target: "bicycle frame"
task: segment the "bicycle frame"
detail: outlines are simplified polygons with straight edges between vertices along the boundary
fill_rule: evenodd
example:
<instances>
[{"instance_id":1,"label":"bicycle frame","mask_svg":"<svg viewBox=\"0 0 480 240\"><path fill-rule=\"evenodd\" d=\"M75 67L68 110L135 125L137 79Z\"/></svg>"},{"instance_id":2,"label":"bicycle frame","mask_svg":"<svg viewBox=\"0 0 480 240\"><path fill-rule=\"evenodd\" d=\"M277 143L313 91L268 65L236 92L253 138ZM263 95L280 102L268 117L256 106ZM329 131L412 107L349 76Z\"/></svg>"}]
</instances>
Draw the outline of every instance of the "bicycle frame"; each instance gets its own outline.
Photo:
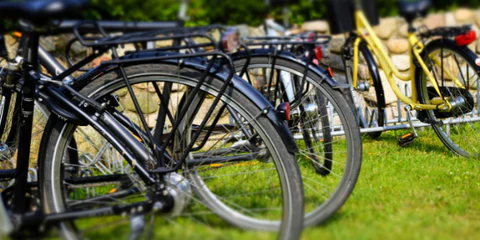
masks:
<instances>
[{"instance_id":1,"label":"bicycle frame","mask_svg":"<svg viewBox=\"0 0 480 240\"><path fill-rule=\"evenodd\" d=\"M93 53L79 62L66 69L49 53L39 45L40 33L28 26L28 31L22 30L19 51L23 57L21 71L23 76L22 91L17 95L22 96L20 119L19 141L17 163L14 176L15 182L12 207L16 218L10 219L16 228L89 217L108 215L124 215L135 212L139 214L155 211L170 211L174 203L173 198L167 191L164 176L179 169L184 164L193 167L198 165L254 160L255 155L221 159L210 158L208 162L193 160L186 162L190 150L198 148L193 146L202 131L192 132L193 139L186 147L182 156L175 162L168 156L158 155L165 153L169 139L173 139L176 129L187 115L186 110L197 111L201 104L191 104L204 81L209 81L215 74L222 75L224 82L210 106L206 115L215 117L213 111L230 85L249 96L263 110L253 118L264 118L270 120L280 134L289 151L296 152L297 148L289 130L277 116L273 107L248 84L234 78L233 64L228 55L218 51L190 54L186 57L180 54L160 55L153 51L135 55L130 58L120 58L115 49L115 45L132 43L127 39L106 37L102 45L98 45L90 39L79 37L78 31L74 31L80 42L96 49ZM97 209L65 212L32 216L25 214L28 196L25 194L33 184L27 182L33 117L34 101L41 102L48 106L56 102L68 112L73 113L72 118L81 120L95 129L117 150L153 193L148 201L127 205L108 207L101 207ZM138 106L124 69L130 63L148 63L156 61L169 61L187 66L192 66L204 70L198 85L193 88L191 96L186 100L185 105L193 107L181 109L178 119L165 141L153 141L151 136L145 137L145 144L153 145L147 149L139 142L134 130L135 124L126 120L122 122L119 116L107 111L97 102L81 95L78 91L82 79L74 79L70 75L97 57L107 52L111 48L114 56L112 61L102 64L91 72L96 73L116 67L120 70L134 103ZM169 37L160 38L149 36L139 36L132 41L141 43L156 40L173 39ZM145 159L159 160L154 169L146 170ZM205 117L197 128L207 130L207 121L210 117ZM148 129L139 107L135 105L145 129ZM164 168L163 158L169 159L173 166L169 168ZM72 123L70 118L62 118L62 114L51 111L61 120ZM46 68L51 76L43 75L39 69L40 65ZM192 58L198 60L185 63L184 58ZM0 220L7 218L3 211L0 211ZM175 41L193 34L179 35ZM230 69L218 74L217 69L224 68ZM197 59L209 59L208 64ZM0 210L5 209L0 199ZM119 173L111 178L122 177ZM216 117L214 124L218 121L220 114ZM154 206L156 202L161 203L159 207ZM74 102L69 96L77 97ZM73 180L65 178L66 183ZM143 133L150 135L149 130ZM147 151L152 148L158 151ZM202 96L198 101L203 102Z\"/></svg>"},{"instance_id":2,"label":"bicycle frame","mask_svg":"<svg viewBox=\"0 0 480 240\"><path fill-rule=\"evenodd\" d=\"M422 59L421 55L424 49L424 45L417 37L414 32L409 30L408 35L410 63L410 75L405 75L399 72L392 62L388 55L384 49L380 40L369 23L362 10L355 10L355 14L357 37L355 40L353 48L353 87L357 86L359 54L359 45L362 40L366 42L368 47L372 50L374 55L376 56L381 67L384 71L388 80L390 86L397 97L403 102L409 105L412 109L419 110L434 110L449 111L452 109L452 105L442 96L435 78L428 68L426 63ZM432 101L432 104L420 104L418 101L418 96L415 81L415 71L418 66L414 63L414 59L416 59L420 67L426 75L433 87L442 100L436 102ZM397 85L394 76L403 81L411 81L412 95L411 97L407 97L400 89ZM452 75L455 83L461 85L459 81Z\"/></svg>"},{"instance_id":3,"label":"bicycle frame","mask_svg":"<svg viewBox=\"0 0 480 240\"><path fill-rule=\"evenodd\" d=\"M4 177L15 177L12 206L13 213L18 214L20 218L14 221L16 226L27 226L33 224L62 221L95 216L120 214L129 212L133 209L140 213L145 213L151 210L153 205L151 201L141 202L127 206L105 207L93 210L79 211L45 215L40 218L21 215L25 212L27 188L30 186L27 180L32 129L34 101L35 97L41 102L46 101L46 97L54 99L82 118L98 131L102 133L109 141L122 155L147 185L152 186L156 184L162 190L165 186L162 181L156 180L152 174L164 175L164 171L149 172L140 164L136 164L137 160L144 163L145 158L151 158L143 147L129 131L117 120L115 115L109 114L104 111L99 112L95 102L86 100L81 104L84 108L87 103L96 112L95 117L62 94L54 85L60 85L70 90L72 94L79 96L76 91L60 81L42 78L39 71L39 59L49 62L48 67L57 73L63 68L55 59L40 47L39 42L40 34L32 28L26 28L23 32L20 42L19 54L23 56L24 81L21 96L21 108L19 132L19 141L18 152L17 165L12 176L10 169ZM154 200L163 202L160 211L168 211L172 205L171 195ZM176 56L164 56L139 59L133 61L147 61L167 59L182 59L181 55ZM85 59L80 62L65 72L72 72L84 65ZM91 55L87 59L101 55L109 49L105 48ZM3 203L0 212L3 221L5 220ZM211 56L213 53L201 53L197 56ZM127 61L117 60L119 65ZM111 178L117 178L120 176L113 174ZM228 80L224 85L229 85ZM10 228L3 232L11 231Z\"/></svg>"},{"instance_id":4,"label":"bicycle frame","mask_svg":"<svg viewBox=\"0 0 480 240\"><path fill-rule=\"evenodd\" d=\"M52 76L51 80L49 77L41 79L47 81L60 83L60 79L66 84L73 83L74 79L68 75L79 69L83 65L92 59L102 54L101 52L88 57L84 60L67 70L49 53L44 48L37 44L38 49L37 53L38 55L37 60L43 65ZM132 62L157 60L166 59L176 59L183 58L180 56L159 56L155 57L149 57L141 59L122 60L112 61L108 64L121 64L124 62ZM211 52L209 53L204 53L190 54L190 57L194 56L203 57L211 56L217 54L227 59L227 55L219 52ZM119 23L114 26L107 25L107 28L126 30L136 26L126 26L120 22L111 22L114 23ZM286 143L291 151L295 151L294 143L286 141ZM275 121L274 117L268 114L271 121L280 128L281 124ZM257 96L249 89L244 89L241 91L250 92L249 96ZM69 105L67 101L58 95L62 103ZM288 138L287 130L281 131L287 140ZM13 172L4 173L5 177L9 176L13 177ZM56 95L54 90L51 89L47 89L50 94ZM21 41L28 39L28 35L23 35ZM233 71L230 71L228 79L232 78ZM242 84L234 84L238 88L242 88ZM77 107L73 106L77 113L81 113ZM156 39L151 37L147 37L148 40ZM189 34L188 36L190 37L195 35ZM257 103L261 103L263 101L256 101ZM132 140L126 142L136 142ZM181 36L175 38L183 38ZM172 39L168 37L164 39ZM231 63L227 64L228 65L232 65ZM91 30L88 27L87 30ZM46 95L41 93L40 93L42 95ZM261 107L265 108L266 106Z\"/></svg>"}]
</instances>

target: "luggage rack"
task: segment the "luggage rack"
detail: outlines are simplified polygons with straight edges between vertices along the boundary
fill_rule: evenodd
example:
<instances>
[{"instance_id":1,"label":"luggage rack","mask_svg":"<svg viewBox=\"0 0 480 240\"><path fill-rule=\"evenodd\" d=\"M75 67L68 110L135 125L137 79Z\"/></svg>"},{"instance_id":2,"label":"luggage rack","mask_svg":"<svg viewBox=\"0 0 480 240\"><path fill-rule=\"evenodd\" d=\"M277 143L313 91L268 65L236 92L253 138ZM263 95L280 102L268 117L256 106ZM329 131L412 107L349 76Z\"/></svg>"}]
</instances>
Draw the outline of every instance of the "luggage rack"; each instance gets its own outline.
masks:
<instances>
[{"instance_id":1,"label":"luggage rack","mask_svg":"<svg viewBox=\"0 0 480 240\"><path fill-rule=\"evenodd\" d=\"M331 39L331 36L325 35L319 35L313 32L302 33L302 34L287 36L274 36L254 37L250 37L245 39L244 45L251 47L269 48L274 47L280 50L287 50L291 51L293 50L298 50L299 47L303 47L309 49L317 47L321 47L326 48L328 44ZM298 52L294 51L292 52Z\"/></svg>"},{"instance_id":2,"label":"luggage rack","mask_svg":"<svg viewBox=\"0 0 480 240\"><path fill-rule=\"evenodd\" d=\"M133 93L130 83L123 68L132 63L141 63L164 62L181 66L188 60L191 67L195 67L204 72L198 82L197 86L192 87L191 94L186 100L184 106L190 106L202 84L211 77L208 73L214 73L225 70L226 78L209 108L208 113L201 123L196 126L197 129L203 129L207 132L204 136L200 136L200 131L194 131L192 138L192 143L197 142L201 143L195 146L191 144L185 148L185 152L201 149L212 133L211 129L215 126L226 108L222 107L216 114L214 111L231 82L234 76L235 70L232 60L222 47L208 32L218 28L228 33L228 29L224 29L219 26L192 28L173 28L135 33L129 33L117 36L110 36L98 23L89 21L80 21L73 28L75 38L70 41L66 50L66 56L71 67L63 73L52 78L52 82L57 83L77 70L90 71L100 71L106 67L115 67L119 69L130 93ZM180 108L177 120L172 123L171 130L162 141L157 158L163 159L168 145L174 139L174 134L181 124L188 111ZM73 43L77 41L84 46L93 49L92 53L79 61L75 64L68 54ZM75 80L62 86L81 101L95 108L101 107L99 103L86 97L75 91ZM103 55L110 50L112 54L112 60L103 62L97 67L92 69L82 68L94 59ZM171 40L173 45L152 49L146 49L144 43ZM186 160L186 154L173 163L173 167L166 169L159 169L158 172L165 173L178 170ZM123 57L118 54L117 48L125 44L134 44L136 51L126 52ZM139 114L141 125L145 129L149 129L143 114ZM187 39L200 38L206 39L205 43L195 43ZM151 134L148 130L145 134L151 144L154 142ZM130 94L136 108L139 104L134 94ZM194 51L206 47L213 47L212 51ZM137 125L127 124L130 129L139 129ZM165 84L162 92L166 92L169 84ZM210 126L206 124L213 119ZM165 126L154 126L159 129ZM89 29L87 33L83 29ZM82 34L90 34L87 37ZM135 109L140 113L140 109Z\"/></svg>"}]
</instances>

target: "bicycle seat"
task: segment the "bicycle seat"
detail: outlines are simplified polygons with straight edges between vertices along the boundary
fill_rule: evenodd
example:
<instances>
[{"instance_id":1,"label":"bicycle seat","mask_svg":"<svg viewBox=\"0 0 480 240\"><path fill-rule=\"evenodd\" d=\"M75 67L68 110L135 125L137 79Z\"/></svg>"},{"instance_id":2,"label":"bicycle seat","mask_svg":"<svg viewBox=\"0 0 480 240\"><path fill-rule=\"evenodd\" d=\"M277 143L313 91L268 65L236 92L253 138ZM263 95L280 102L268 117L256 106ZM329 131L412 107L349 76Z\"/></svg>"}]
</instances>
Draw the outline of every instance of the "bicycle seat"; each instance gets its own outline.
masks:
<instances>
[{"instance_id":1,"label":"bicycle seat","mask_svg":"<svg viewBox=\"0 0 480 240\"><path fill-rule=\"evenodd\" d=\"M25 19L30 21L33 23L45 22L47 20L53 19L57 19L68 16L70 14L86 6L88 0L33 0L27 1L0 1L0 17L14 19Z\"/></svg>"},{"instance_id":2,"label":"bicycle seat","mask_svg":"<svg viewBox=\"0 0 480 240\"><path fill-rule=\"evenodd\" d=\"M432 2L431 0L399 0L398 2L398 6L400 11L400 15L404 17L407 21L409 23L410 23L418 16L424 16L426 13Z\"/></svg>"}]
</instances>

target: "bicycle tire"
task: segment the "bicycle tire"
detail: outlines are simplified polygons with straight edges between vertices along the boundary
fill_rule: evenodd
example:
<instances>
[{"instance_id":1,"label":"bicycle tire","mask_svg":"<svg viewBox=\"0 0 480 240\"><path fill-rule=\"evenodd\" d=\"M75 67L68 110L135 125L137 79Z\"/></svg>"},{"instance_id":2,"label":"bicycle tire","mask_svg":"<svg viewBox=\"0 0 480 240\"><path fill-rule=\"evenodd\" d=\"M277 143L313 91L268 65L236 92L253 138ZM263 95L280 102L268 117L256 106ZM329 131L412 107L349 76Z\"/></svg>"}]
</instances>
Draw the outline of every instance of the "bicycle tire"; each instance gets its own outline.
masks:
<instances>
[{"instance_id":1,"label":"bicycle tire","mask_svg":"<svg viewBox=\"0 0 480 240\"><path fill-rule=\"evenodd\" d=\"M262 164L270 166L274 164L274 171L278 174L270 174L269 177L278 178L280 193L275 193L273 189L263 195L271 194L272 199L281 201L280 207L281 215L275 214L276 219L257 219L237 210L229 203L221 202L217 205L223 204L222 210L229 209L229 212L219 212L207 205L215 214L219 214L225 221L236 226L251 229L276 231L280 230L280 237L286 239L295 239L299 237L302 226L302 212L297 210L303 207L303 196L301 180L293 153L288 152L277 131L267 118L261 117L262 109L258 109L247 96L228 87L226 93L222 98L222 102L227 103L229 107L235 108L246 119L252 120L247 126L252 127L261 139L263 144L271 155L270 161ZM66 123L53 116L49 121L42 142L42 155L40 159L42 173L40 177L41 198L46 213L60 212L67 211L66 201L62 183L59 179L64 174L61 169L64 152L76 126ZM181 84L187 87L195 86L203 72L195 68L183 66L179 68L178 63L164 63L133 65L124 68L131 84L140 84L154 81ZM124 82L117 71L108 71L92 78L89 82L80 92L95 99L118 90L124 86ZM209 82L205 82L201 89L207 94L215 95L224 80L225 75L219 74L209 74L213 76ZM66 235L75 231L75 224L69 222L61 224L61 229L66 230ZM185 178L198 178L203 173L183 169L183 174L189 176ZM250 168L260 167L261 161L253 161L250 165L230 167ZM198 194L206 191L201 187L192 185L192 189ZM214 189L212 185L208 185L208 191L220 194L219 189ZM252 183L256 178L244 179L242 184ZM244 186L237 186L235 191L239 192L246 191ZM226 165L218 167L219 172L231 166ZM248 187L267 187L267 183ZM207 170L214 172L217 167L206 166L212 168ZM205 204L199 196L200 200L191 202ZM278 207L275 201L271 201L272 207ZM223 184L218 184L217 188L228 187ZM226 199L227 195L216 198L221 200ZM81 148L81 144L76 136L77 145ZM270 187L275 187L273 180ZM268 177L259 173L260 177ZM236 200L234 204L241 204ZM247 198L253 202L252 198ZM280 219L282 219L280 228Z\"/></svg>"},{"instance_id":2,"label":"bicycle tire","mask_svg":"<svg viewBox=\"0 0 480 240\"><path fill-rule=\"evenodd\" d=\"M418 113L417 118L430 123L438 137L447 148L456 154L468 158L480 158L480 148L478 142L480 138L480 126L477 119L479 115L478 102L480 79L480 69L476 63L478 58L471 50L466 47L459 47L452 40L444 39L440 39L432 41L426 45L422 56L424 61L428 66L445 98L452 102L458 102L460 107L456 107L450 112L443 112L439 110L423 110ZM416 71L416 81L420 103L430 104L432 100L438 100L439 96L433 88L422 69L419 66ZM457 85L452 79L452 75L457 77L459 81ZM455 99L459 101L451 101Z\"/></svg>"},{"instance_id":3,"label":"bicycle tire","mask_svg":"<svg viewBox=\"0 0 480 240\"><path fill-rule=\"evenodd\" d=\"M355 121L352 110L342 94L339 90L334 90L323 78L312 71L308 71L306 80L315 90L315 97L322 98L328 102L329 107L323 107L317 99L316 103L318 108L318 118L314 117L319 129L326 129L331 130L340 126L344 130L345 135L336 136L327 134L323 135L324 145L320 148L321 143L316 143L317 150L324 149L316 154L319 159L324 159L323 163L329 161L333 166L328 174L322 174L312 170L311 164L303 164L299 162L304 185L305 203L306 207L305 211L304 226L310 226L317 225L324 222L342 207L352 192L359 175L362 158L362 143L359 129ZM275 61L274 71L276 71L276 76L280 76L284 72L298 76L297 80L301 80L305 67L304 63L281 57L282 53L278 53L278 57ZM259 54L252 50L246 74L252 75L257 69L272 68L272 58L270 53ZM241 52L233 61L238 72L242 69L247 60ZM297 158L309 159L306 152L302 153L302 144L309 140L296 138L300 149ZM293 124L290 120L289 125L293 134L298 133L297 127L303 129L310 129L301 123L297 124ZM314 193L322 186L311 184L316 176L325 188L318 191L326 195ZM328 183L338 172L342 176L339 182ZM285 100L280 97L275 99L276 105ZM337 139L343 137L347 140L343 143ZM326 152L329 147L335 149L330 153ZM325 115L325 108L329 110L329 115ZM245 74L244 79L252 81ZM332 112L338 117L332 118ZM346 156L342 159L342 150ZM338 170L344 166L344 172ZM320 201L315 198L326 198ZM309 122L313 122L311 117ZM327 170L327 166L322 169Z\"/></svg>"}]
</instances>

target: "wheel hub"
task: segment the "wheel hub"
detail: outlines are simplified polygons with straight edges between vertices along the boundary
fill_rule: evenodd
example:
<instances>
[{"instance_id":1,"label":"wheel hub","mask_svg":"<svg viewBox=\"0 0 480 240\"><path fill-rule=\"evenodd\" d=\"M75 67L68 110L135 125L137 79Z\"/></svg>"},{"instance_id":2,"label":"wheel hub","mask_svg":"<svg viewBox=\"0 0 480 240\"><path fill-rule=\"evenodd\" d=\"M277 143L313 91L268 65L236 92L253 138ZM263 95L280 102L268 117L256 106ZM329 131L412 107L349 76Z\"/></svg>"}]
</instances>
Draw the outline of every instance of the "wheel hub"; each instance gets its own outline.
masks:
<instances>
[{"instance_id":1,"label":"wheel hub","mask_svg":"<svg viewBox=\"0 0 480 240\"><path fill-rule=\"evenodd\" d=\"M370 85L368 81L361 81L357 83L356 91L357 89L357 91L361 91L365 92L369 90L370 86Z\"/></svg>"},{"instance_id":2,"label":"wheel hub","mask_svg":"<svg viewBox=\"0 0 480 240\"><path fill-rule=\"evenodd\" d=\"M303 111L304 117L310 118L314 118L318 117L318 108L317 104L313 103L305 103L307 104L303 104L304 109ZM296 109L291 110L291 117L295 119L297 119L301 116L301 112L299 108L294 108Z\"/></svg>"},{"instance_id":3,"label":"wheel hub","mask_svg":"<svg viewBox=\"0 0 480 240\"><path fill-rule=\"evenodd\" d=\"M190 184L187 179L180 174L176 173L169 173L166 177L167 186L167 190L173 198L174 204L171 214L173 216L179 216L189 203L191 199L192 193Z\"/></svg>"}]
</instances>

